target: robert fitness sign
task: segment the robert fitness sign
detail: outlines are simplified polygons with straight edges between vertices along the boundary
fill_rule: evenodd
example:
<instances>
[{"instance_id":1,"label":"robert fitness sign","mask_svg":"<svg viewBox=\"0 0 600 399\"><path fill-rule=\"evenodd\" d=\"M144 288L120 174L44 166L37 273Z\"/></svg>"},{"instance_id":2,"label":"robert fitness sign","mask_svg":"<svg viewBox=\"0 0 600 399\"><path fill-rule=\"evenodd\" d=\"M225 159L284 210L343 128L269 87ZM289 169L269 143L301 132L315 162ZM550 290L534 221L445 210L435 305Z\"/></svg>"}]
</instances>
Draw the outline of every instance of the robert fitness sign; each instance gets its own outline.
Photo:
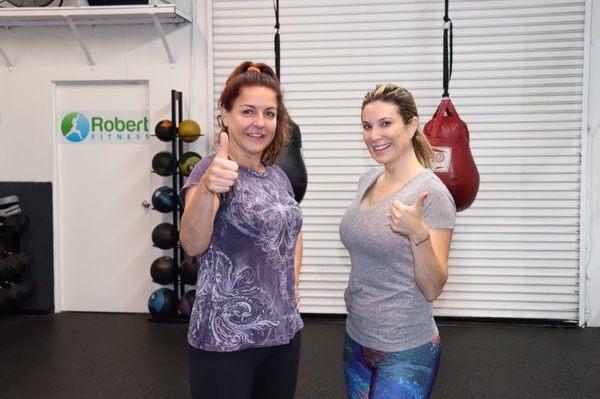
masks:
<instances>
[{"instance_id":1,"label":"robert fitness sign","mask_svg":"<svg viewBox=\"0 0 600 399\"><path fill-rule=\"evenodd\" d=\"M64 112L59 115L58 125L61 143L99 144L146 143L150 137L148 116L141 112L129 112L125 113L109 112Z\"/></svg>"}]
</instances>

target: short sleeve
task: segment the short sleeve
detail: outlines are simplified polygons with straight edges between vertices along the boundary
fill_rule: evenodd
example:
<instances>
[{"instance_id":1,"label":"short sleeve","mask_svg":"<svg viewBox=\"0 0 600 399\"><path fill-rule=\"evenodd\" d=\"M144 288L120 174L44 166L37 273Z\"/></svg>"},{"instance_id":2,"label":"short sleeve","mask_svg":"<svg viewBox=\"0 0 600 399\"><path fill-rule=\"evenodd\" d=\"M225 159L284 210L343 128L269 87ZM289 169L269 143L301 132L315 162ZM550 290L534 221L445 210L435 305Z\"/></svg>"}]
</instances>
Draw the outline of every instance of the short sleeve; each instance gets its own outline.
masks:
<instances>
[{"instance_id":1,"label":"short sleeve","mask_svg":"<svg viewBox=\"0 0 600 399\"><path fill-rule=\"evenodd\" d=\"M377 166L371 168L361 175L358 182L355 199L354 201L358 204L361 202L367 190L374 184L377 179L383 172L383 167Z\"/></svg>"},{"instance_id":2,"label":"short sleeve","mask_svg":"<svg viewBox=\"0 0 600 399\"><path fill-rule=\"evenodd\" d=\"M273 168L278 172L276 172L282 180L283 180L286 187L286 191L290 194L291 197L295 198L295 194L289 178L286 173L285 173L281 167L275 164L272 164Z\"/></svg>"},{"instance_id":3,"label":"short sleeve","mask_svg":"<svg viewBox=\"0 0 600 399\"><path fill-rule=\"evenodd\" d=\"M192 171L185 181L183 186L180 191L180 198L183 205L185 206L185 196L188 188L195 186L200 182L200 180L212 162L214 155L203 158L193 169Z\"/></svg>"},{"instance_id":4,"label":"short sleeve","mask_svg":"<svg viewBox=\"0 0 600 399\"><path fill-rule=\"evenodd\" d=\"M425 222L429 229L434 229L438 228L443 229L454 229L455 224L456 210L454 202L451 195L445 186L441 182L437 182L432 188L428 190L428 195L424 203L423 212Z\"/></svg>"}]
</instances>

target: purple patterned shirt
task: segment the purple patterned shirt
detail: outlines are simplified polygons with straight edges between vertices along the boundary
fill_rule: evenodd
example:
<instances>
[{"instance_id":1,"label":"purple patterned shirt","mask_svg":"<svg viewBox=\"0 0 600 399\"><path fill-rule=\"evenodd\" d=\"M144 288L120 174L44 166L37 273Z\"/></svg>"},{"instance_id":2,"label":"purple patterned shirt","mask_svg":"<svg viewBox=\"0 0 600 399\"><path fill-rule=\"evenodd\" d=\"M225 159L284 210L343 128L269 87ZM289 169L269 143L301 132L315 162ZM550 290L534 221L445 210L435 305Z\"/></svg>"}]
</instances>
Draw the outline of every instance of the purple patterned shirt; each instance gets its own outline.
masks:
<instances>
[{"instance_id":1,"label":"purple patterned shirt","mask_svg":"<svg viewBox=\"0 0 600 399\"><path fill-rule=\"evenodd\" d=\"M265 163L266 171L262 173L240 166L238 179L232 190L222 196L220 206L215 218L212 239L208 249L198 260L198 277L195 300L190 319L188 341L193 347L208 351L230 352L253 347L263 347L287 344L304 325L295 306L294 267L296 241L302 225L302 212L293 195L292 187L285 173L276 165ZM182 188L182 199L187 188L196 185L213 160L212 155L203 159L194 169Z\"/></svg>"}]
</instances>

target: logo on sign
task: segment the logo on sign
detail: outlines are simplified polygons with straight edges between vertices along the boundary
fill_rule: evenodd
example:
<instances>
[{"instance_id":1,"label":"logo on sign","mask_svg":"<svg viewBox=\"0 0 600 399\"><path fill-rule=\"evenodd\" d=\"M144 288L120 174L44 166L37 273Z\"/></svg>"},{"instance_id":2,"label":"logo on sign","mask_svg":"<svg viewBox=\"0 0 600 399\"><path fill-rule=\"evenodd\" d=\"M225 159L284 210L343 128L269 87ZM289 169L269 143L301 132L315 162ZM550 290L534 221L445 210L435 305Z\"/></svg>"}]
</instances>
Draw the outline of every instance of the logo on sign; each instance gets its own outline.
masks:
<instances>
[{"instance_id":1,"label":"logo on sign","mask_svg":"<svg viewBox=\"0 0 600 399\"><path fill-rule=\"evenodd\" d=\"M432 165L433 172L448 172L451 159L451 155L452 151L451 147L432 147L434 154Z\"/></svg>"},{"instance_id":2,"label":"logo on sign","mask_svg":"<svg viewBox=\"0 0 600 399\"><path fill-rule=\"evenodd\" d=\"M87 116L80 112L70 112L65 114L60 123L61 132L65 139L73 143L85 142L90 144L135 143L147 142L150 137L148 123L148 117L138 112L120 113L116 117L114 112L100 112L91 114L86 112Z\"/></svg>"},{"instance_id":3,"label":"logo on sign","mask_svg":"<svg viewBox=\"0 0 600 399\"><path fill-rule=\"evenodd\" d=\"M88 119L82 114L78 112L71 112L64 116L61 123L61 131L64 137L68 140L72 142L80 142L84 140L88 136L90 129L90 125Z\"/></svg>"}]
</instances>

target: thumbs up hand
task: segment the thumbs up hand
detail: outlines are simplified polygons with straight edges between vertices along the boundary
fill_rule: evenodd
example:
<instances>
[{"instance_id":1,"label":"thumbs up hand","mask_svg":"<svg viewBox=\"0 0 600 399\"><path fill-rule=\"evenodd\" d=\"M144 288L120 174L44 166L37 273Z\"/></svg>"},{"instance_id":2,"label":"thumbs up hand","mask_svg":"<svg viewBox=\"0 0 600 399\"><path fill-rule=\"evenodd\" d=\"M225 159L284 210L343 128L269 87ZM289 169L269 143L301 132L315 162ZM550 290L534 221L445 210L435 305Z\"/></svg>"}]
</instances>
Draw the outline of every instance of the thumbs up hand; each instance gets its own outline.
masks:
<instances>
[{"instance_id":1,"label":"thumbs up hand","mask_svg":"<svg viewBox=\"0 0 600 399\"><path fill-rule=\"evenodd\" d=\"M428 230L425 224L422 211L424 202L428 195L426 192L422 192L417 198L414 204L409 206L399 201L394 201L392 204L391 211L390 226L393 231L399 234L407 236L410 239L417 242L428 234Z\"/></svg>"},{"instance_id":2,"label":"thumbs up hand","mask_svg":"<svg viewBox=\"0 0 600 399\"><path fill-rule=\"evenodd\" d=\"M235 183L238 177L238 164L228 158L228 153L229 139L227 133L221 131L219 149L210 165L204 174L200 182L210 193L215 194L224 193L228 192Z\"/></svg>"}]
</instances>

